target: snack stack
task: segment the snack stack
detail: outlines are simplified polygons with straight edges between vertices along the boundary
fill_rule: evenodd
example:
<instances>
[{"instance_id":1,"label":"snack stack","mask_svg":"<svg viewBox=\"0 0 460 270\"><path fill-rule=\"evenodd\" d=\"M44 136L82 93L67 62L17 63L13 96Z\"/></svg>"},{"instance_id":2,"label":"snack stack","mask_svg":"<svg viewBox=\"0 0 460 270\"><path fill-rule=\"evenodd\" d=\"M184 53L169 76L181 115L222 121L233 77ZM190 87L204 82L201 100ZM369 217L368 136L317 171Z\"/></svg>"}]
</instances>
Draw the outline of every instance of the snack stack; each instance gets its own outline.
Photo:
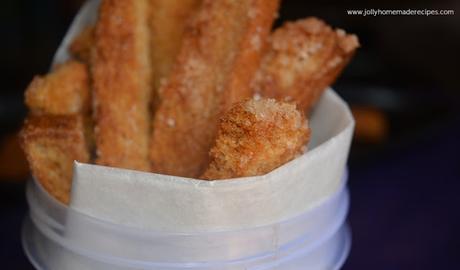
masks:
<instances>
[{"instance_id":1,"label":"snack stack","mask_svg":"<svg viewBox=\"0 0 460 270\"><path fill-rule=\"evenodd\" d=\"M301 112L308 114L328 85L332 84L348 62L359 45L355 35L348 35L342 29L334 30L318 18L310 18L287 23L270 33L279 5L278 0L261 1L197 0L177 1L155 0L102 0L95 25L86 25L68 46L72 58L53 69L49 75L35 78L26 92L26 103L30 110L30 118L43 118L39 128L36 120L28 119L22 133L24 148L34 175L50 193L64 203L69 201L73 161L94 162L101 165L195 178L211 180L264 174L294 158L293 151L286 149L279 150L291 154L280 158L274 153L265 153L267 159L280 160L267 167L257 163L232 169L233 173L215 175L217 160L239 160L254 159L252 155L263 156L261 146L250 150L243 143L233 146L233 152L217 150L223 139L219 137L228 125L223 124L219 132L219 118L232 118L226 113L236 104L252 97L272 98L296 105ZM268 139L276 129L269 129L260 136L247 138L259 144L274 142ZM306 149L307 139L296 147ZM62 121L70 121L66 126L60 125Z\"/></svg>"},{"instance_id":2,"label":"snack stack","mask_svg":"<svg viewBox=\"0 0 460 270\"><path fill-rule=\"evenodd\" d=\"M345 223L348 203L344 171L354 125L348 106L332 91L327 89L341 73L359 46L358 38L313 17L286 23L272 31L280 4L279 0L91 0L82 8L64 40L49 74L35 77L26 91L25 100L30 111L20 135L35 181L29 184L27 194L31 212L24 229L24 243L27 254L38 269L335 269L342 263L349 249L349 240Z\"/></svg>"}]
</instances>

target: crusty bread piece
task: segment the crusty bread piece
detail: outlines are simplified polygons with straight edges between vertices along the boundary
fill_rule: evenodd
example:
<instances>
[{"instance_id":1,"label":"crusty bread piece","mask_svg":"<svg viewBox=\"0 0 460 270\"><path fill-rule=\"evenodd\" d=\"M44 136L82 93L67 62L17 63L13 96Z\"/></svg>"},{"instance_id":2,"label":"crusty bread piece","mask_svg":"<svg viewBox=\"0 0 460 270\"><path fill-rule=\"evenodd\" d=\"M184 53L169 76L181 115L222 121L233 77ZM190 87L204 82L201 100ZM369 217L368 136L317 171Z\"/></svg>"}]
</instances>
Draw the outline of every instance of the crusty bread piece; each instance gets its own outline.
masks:
<instances>
[{"instance_id":1,"label":"crusty bread piece","mask_svg":"<svg viewBox=\"0 0 460 270\"><path fill-rule=\"evenodd\" d=\"M215 145L210 152L212 159L211 164L201 178L209 180L227 179L238 177L261 175L267 173L293 159L304 151L310 136L310 130L302 112L296 109L295 105L275 101L274 99L263 99L257 100L253 99L235 105L221 120Z\"/></svg>"},{"instance_id":2,"label":"crusty bread piece","mask_svg":"<svg viewBox=\"0 0 460 270\"><path fill-rule=\"evenodd\" d=\"M26 154L33 175L51 195L63 203L67 204L69 200L74 160L85 162L89 162L89 156L83 132L83 120L81 116L77 115L64 115L58 116L41 115L37 116L29 116L26 120L20 135L22 142L22 146Z\"/></svg>"},{"instance_id":3,"label":"crusty bread piece","mask_svg":"<svg viewBox=\"0 0 460 270\"><path fill-rule=\"evenodd\" d=\"M151 91L148 16L148 2L144 0L103 0L100 7L98 20L95 31L95 51L92 65L94 88L94 106L95 132L97 151L96 163L102 165L140 170L150 170L148 155L148 146L150 118L148 108Z\"/></svg>"},{"instance_id":4,"label":"crusty bread piece","mask_svg":"<svg viewBox=\"0 0 460 270\"><path fill-rule=\"evenodd\" d=\"M90 62L92 51L94 44L94 26L91 25L84 28L83 29L72 42L69 47L69 50L73 57L85 63L89 64Z\"/></svg>"},{"instance_id":5,"label":"crusty bread piece","mask_svg":"<svg viewBox=\"0 0 460 270\"><path fill-rule=\"evenodd\" d=\"M197 11L202 1L203 0L150 0L150 17L151 49L151 58L154 90L159 88L161 82L167 78L181 46L186 23Z\"/></svg>"},{"instance_id":6,"label":"crusty bread piece","mask_svg":"<svg viewBox=\"0 0 460 270\"><path fill-rule=\"evenodd\" d=\"M90 97L88 71L85 65L77 61L70 61L56 67L52 72L44 76L36 76L29 85L25 93L25 103L33 114L55 114L60 115L73 114L87 112L90 108Z\"/></svg>"},{"instance_id":7,"label":"crusty bread piece","mask_svg":"<svg viewBox=\"0 0 460 270\"><path fill-rule=\"evenodd\" d=\"M215 138L219 115L235 102L251 96L250 82L260 64L260 60L279 2L278 0L225 0L219 1L205 0L185 33L182 46L170 75L165 85L161 86L159 91L161 99L154 121L150 155L154 172L189 177L198 177L208 165L209 159L208 152Z\"/></svg>"},{"instance_id":8,"label":"crusty bread piece","mask_svg":"<svg viewBox=\"0 0 460 270\"><path fill-rule=\"evenodd\" d=\"M297 103L304 111L309 112L328 85L332 84L352 57L359 44L357 36L346 34L342 29L334 30L321 20L313 17L292 22L287 22L270 36L270 48L262 61L262 65L256 76L253 86L254 91L262 96Z\"/></svg>"},{"instance_id":9,"label":"crusty bread piece","mask_svg":"<svg viewBox=\"0 0 460 270\"><path fill-rule=\"evenodd\" d=\"M91 117L91 96L89 75L86 65L75 60L69 60L69 61L55 67L53 71L43 76L35 76L25 92L25 102L31 114L36 115L69 115L80 114L84 120L84 130L87 143L91 152L94 147L94 136L93 132L94 126Z\"/></svg>"}]
</instances>

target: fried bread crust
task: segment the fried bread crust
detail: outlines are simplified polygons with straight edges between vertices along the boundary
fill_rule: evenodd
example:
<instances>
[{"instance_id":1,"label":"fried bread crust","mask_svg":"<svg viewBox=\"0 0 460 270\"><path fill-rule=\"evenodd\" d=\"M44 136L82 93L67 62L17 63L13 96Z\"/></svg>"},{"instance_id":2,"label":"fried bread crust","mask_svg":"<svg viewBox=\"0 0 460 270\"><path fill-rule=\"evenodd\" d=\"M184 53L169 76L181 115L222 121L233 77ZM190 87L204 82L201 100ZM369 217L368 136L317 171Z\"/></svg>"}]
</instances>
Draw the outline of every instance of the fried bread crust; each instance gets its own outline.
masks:
<instances>
[{"instance_id":1,"label":"fried bread crust","mask_svg":"<svg viewBox=\"0 0 460 270\"><path fill-rule=\"evenodd\" d=\"M79 115L59 115L61 116L41 115L35 116L31 115L26 120L20 134L22 145L31 169L33 175L51 195L63 203L68 204L72 179L74 161L85 162L89 162L89 156L83 130L83 118Z\"/></svg>"},{"instance_id":2,"label":"fried bread crust","mask_svg":"<svg viewBox=\"0 0 460 270\"><path fill-rule=\"evenodd\" d=\"M77 61L72 60L63 64L59 65L50 73L44 76L35 76L25 92L25 102L30 111L35 114L50 114L63 115L89 112L90 106L90 101L89 78L87 69L85 65Z\"/></svg>"},{"instance_id":3,"label":"fried bread crust","mask_svg":"<svg viewBox=\"0 0 460 270\"><path fill-rule=\"evenodd\" d=\"M148 18L148 2L144 0L103 0L99 12L99 17L95 31L95 51L92 63L94 90L94 111L97 164L116 167L146 171L150 170L148 155L149 126L150 122L149 108L151 89Z\"/></svg>"},{"instance_id":4,"label":"fried bread crust","mask_svg":"<svg viewBox=\"0 0 460 270\"><path fill-rule=\"evenodd\" d=\"M261 175L267 173L293 159L304 151L310 136L310 130L302 112L296 109L295 105L275 101L274 99L265 99L257 100L253 99L236 105L222 118L215 145L210 152L212 160L209 167L201 178L208 180L226 179L240 177Z\"/></svg>"},{"instance_id":5,"label":"fried bread crust","mask_svg":"<svg viewBox=\"0 0 460 270\"><path fill-rule=\"evenodd\" d=\"M261 96L296 103L304 111L309 112L316 103L327 86L331 85L342 71L352 57L359 44L357 36L346 34L342 29L334 30L320 19L312 17L292 22L288 22L274 31L270 38L270 46L253 83L253 90Z\"/></svg>"},{"instance_id":6,"label":"fried bread crust","mask_svg":"<svg viewBox=\"0 0 460 270\"><path fill-rule=\"evenodd\" d=\"M161 102L155 116L150 155L154 172L189 177L198 177L209 164L208 154L215 137L220 114L228 109L231 104L251 96L250 82L260 64L260 61L279 1L275 0L225 0L221 1L205 0L186 32L180 52L167 81L160 89Z\"/></svg>"}]
</instances>

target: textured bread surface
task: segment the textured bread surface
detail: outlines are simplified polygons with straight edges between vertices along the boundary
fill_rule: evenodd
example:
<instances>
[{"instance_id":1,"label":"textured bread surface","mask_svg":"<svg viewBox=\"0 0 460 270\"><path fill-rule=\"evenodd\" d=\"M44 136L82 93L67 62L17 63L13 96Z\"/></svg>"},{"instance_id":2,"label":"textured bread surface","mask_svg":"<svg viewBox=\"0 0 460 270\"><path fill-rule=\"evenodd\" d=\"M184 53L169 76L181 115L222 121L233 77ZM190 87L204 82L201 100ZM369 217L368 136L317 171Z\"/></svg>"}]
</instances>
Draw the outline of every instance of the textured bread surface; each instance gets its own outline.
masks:
<instances>
[{"instance_id":1,"label":"textured bread surface","mask_svg":"<svg viewBox=\"0 0 460 270\"><path fill-rule=\"evenodd\" d=\"M95 31L95 53L92 62L94 94L94 113L97 154L96 163L102 165L147 171L150 169L148 157L148 145L150 120L149 109L151 86L150 57L149 50L150 44L148 24L148 2L144 0L103 0L99 12L99 17Z\"/></svg>"},{"instance_id":2,"label":"textured bread surface","mask_svg":"<svg viewBox=\"0 0 460 270\"><path fill-rule=\"evenodd\" d=\"M334 30L320 19L312 17L292 22L288 22L274 31L270 38L270 45L267 53L262 61L262 65L256 76L253 86L254 91L259 95L295 103L308 113L321 96L326 87L333 83L352 57L359 44L357 37L346 33L340 29Z\"/></svg>"},{"instance_id":3,"label":"textured bread surface","mask_svg":"<svg viewBox=\"0 0 460 270\"><path fill-rule=\"evenodd\" d=\"M72 42L70 45L69 50L73 57L85 63L89 64L91 60L92 51L94 47L94 26L93 25L83 28L83 29Z\"/></svg>"},{"instance_id":4,"label":"textured bread surface","mask_svg":"<svg viewBox=\"0 0 460 270\"><path fill-rule=\"evenodd\" d=\"M25 102L30 111L35 114L54 114L61 115L81 113L87 112L90 108L90 101L89 78L86 66L80 62L72 60L58 66L50 73L44 76L36 76L32 81L26 90L25 95Z\"/></svg>"},{"instance_id":5,"label":"textured bread surface","mask_svg":"<svg viewBox=\"0 0 460 270\"><path fill-rule=\"evenodd\" d=\"M160 86L160 82L165 80L168 76L181 46L186 24L197 11L202 1L203 0L150 0L150 17L151 49L151 58L154 88L156 89Z\"/></svg>"},{"instance_id":6,"label":"textured bread surface","mask_svg":"<svg viewBox=\"0 0 460 270\"><path fill-rule=\"evenodd\" d=\"M224 0L220 1L204 0L197 14L188 26L183 39L183 43L170 75L165 84L160 87L159 92L161 99L154 121L150 155L154 172L189 177L198 177L209 164L208 152L214 140L220 114L228 109L231 104L251 96L250 82L259 66L260 61L278 4L278 0Z\"/></svg>"},{"instance_id":7,"label":"textured bread surface","mask_svg":"<svg viewBox=\"0 0 460 270\"><path fill-rule=\"evenodd\" d=\"M23 147L33 175L51 195L63 203L67 204L69 200L74 161L89 162L89 156L84 134L83 121L82 117L78 115L63 115L59 116L41 115L39 116L29 116L26 120L20 135Z\"/></svg>"},{"instance_id":8,"label":"textured bread surface","mask_svg":"<svg viewBox=\"0 0 460 270\"><path fill-rule=\"evenodd\" d=\"M296 109L295 105L279 102L273 99L263 99L257 100L254 99L235 105L221 120L215 146L210 150L211 164L201 178L210 180L225 179L240 177L261 175L267 173L293 159L305 151L310 135L310 130L302 112Z\"/></svg>"}]
</instances>

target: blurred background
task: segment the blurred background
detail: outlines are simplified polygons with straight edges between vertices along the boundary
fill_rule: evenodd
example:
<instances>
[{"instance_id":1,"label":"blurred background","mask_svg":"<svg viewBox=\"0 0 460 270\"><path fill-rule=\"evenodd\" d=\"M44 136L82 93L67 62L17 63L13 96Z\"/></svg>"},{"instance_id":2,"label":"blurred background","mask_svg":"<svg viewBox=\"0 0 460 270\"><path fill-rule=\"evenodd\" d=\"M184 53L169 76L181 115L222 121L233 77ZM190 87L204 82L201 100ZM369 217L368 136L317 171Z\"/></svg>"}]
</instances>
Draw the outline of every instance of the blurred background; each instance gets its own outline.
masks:
<instances>
[{"instance_id":1,"label":"blurred background","mask_svg":"<svg viewBox=\"0 0 460 270\"><path fill-rule=\"evenodd\" d=\"M460 14L449 16L347 16L347 9L450 9L460 13L460 1L448 0L414 1L376 0L336 1L284 1L277 26L284 21L310 16L317 16L336 26L358 35L362 45L354 59L340 79L335 83L334 88L351 106L358 124L349 162L350 186L352 202L349 219L353 232L352 252L343 269L448 269L457 266L460 243L460 194L460 75L458 64L460 57ZM0 11L0 28L2 39L0 50L2 86L0 96L0 255L4 269L32 269L23 253L20 242L21 222L27 210L24 194L24 185L29 173L16 136L26 112L22 93L34 75L47 73L53 55L83 0L18 0L3 2Z\"/></svg>"}]
</instances>

